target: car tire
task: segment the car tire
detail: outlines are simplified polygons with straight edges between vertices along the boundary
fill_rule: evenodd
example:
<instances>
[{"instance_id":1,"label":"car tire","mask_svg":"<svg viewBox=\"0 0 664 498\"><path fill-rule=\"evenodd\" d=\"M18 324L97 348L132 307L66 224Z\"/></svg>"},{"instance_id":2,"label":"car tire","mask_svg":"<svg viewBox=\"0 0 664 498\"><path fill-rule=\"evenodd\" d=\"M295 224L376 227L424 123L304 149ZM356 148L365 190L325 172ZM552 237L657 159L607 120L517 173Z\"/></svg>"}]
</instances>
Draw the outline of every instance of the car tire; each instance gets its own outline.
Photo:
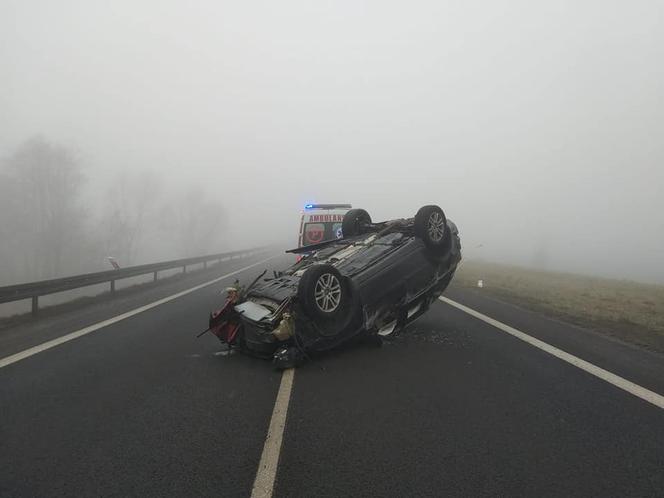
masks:
<instances>
[{"instance_id":1,"label":"car tire","mask_svg":"<svg viewBox=\"0 0 664 498\"><path fill-rule=\"evenodd\" d=\"M306 315L314 321L321 322L327 326L338 324L345 322L353 303L351 287L347 281L333 265L320 264L312 266L303 273L298 284L298 299Z\"/></svg>"},{"instance_id":2,"label":"car tire","mask_svg":"<svg viewBox=\"0 0 664 498\"><path fill-rule=\"evenodd\" d=\"M421 239L428 248L437 254L443 253L448 245L448 240L450 235L445 214L439 206L435 205L428 205L419 209L414 219L414 229L415 235Z\"/></svg>"},{"instance_id":3,"label":"car tire","mask_svg":"<svg viewBox=\"0 0 664 498\"><path fill-rule=\"evenodd\" d=\"M372 223L371 217L367 211L363 209L350 209L344 216L342 223L342 231L343 237L350 237L362 234L366 232L365 226Z\"/></svg>"}]
</instances>

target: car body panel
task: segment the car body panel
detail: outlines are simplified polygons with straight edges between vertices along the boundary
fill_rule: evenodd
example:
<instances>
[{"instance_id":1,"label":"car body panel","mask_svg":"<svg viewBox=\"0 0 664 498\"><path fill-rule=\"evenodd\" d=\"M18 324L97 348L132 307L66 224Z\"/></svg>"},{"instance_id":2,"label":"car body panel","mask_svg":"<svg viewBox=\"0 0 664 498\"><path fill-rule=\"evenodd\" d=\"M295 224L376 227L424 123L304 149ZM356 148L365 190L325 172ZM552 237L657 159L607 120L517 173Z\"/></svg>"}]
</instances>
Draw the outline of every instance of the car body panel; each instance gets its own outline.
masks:
<instances>
[{"instance_id":1,"label":"car body panel","mask_svg":"<svg viewBox=\"0 0 664 498\"><path fill-rule=\"evenodd\" d=\"M253 289L249 296L268 298L279 302L296 297L299 279L309 267L315 264L330 264L351 281L354 291L358 293L364 315L363 328L372 328L380 319L380 315L395 307L406 309L425 293L431 291L449 271L449 267L455 267L461 257L456 226L450 222L449 226L453 235L450 239L450 248L443 258L432 256L421 240L413 235L396 232L383 235L369 234L337 242L322 248L296 264L277 278L265 280Z\"/></svg>"}]
</instances>

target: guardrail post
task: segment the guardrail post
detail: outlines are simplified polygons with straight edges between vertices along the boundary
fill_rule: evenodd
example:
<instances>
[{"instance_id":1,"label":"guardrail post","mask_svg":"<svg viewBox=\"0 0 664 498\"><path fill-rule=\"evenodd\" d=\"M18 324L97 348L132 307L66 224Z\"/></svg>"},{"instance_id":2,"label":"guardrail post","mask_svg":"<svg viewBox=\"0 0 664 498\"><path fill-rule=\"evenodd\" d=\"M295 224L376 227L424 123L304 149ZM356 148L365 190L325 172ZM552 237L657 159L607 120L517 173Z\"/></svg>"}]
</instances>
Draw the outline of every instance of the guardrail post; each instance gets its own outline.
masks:
<instances>
[{"instance_id":1,"label":"guardrail post","mask_svg":"<svg viewBox=\"0 0 664 498\"><path fill-rule=\"evenodd\" d=\"M115 293L115 280L111 280L110 283L110 291L112 294Z\"/></svg>"},{"instance_id":2,"label":"guardrail post","mask_svg":"<svg viewBox=\"0 0 664 498\"><path fill-rule=\"evenodd\" d=\"M184 265L183 268L183 274L186 273L187 269L186 265Z\"/></svg>"},{"instance_id":3,"label":"guardrail post","mask_svg":"<svg viewBox=\"0 0 664 498\"><path fill-rule=\"evenodd\" d=\"M38 296L33 296L32 299L32 314L33 316L38 314Z\"/></svg>"},{"instance_id":4,"label":"guardrail post","mask_svg":"<svg viewBox=\"0 0 664 498\"><path fill-rule=\"evenodd\" d=\"M158 278L158 273L156 270L153 275L153 281L156 282Z\"/></svg>"},{"instance_id":5,"label":"guardrail post","mask_svg":"<svg viewBox=\"0 0 664 498\"><path fill-rule=\"evenodd\" d=\"M203 264L203 269L207 269L207 261L204 261Z\"/></svg>"}]
</instances>

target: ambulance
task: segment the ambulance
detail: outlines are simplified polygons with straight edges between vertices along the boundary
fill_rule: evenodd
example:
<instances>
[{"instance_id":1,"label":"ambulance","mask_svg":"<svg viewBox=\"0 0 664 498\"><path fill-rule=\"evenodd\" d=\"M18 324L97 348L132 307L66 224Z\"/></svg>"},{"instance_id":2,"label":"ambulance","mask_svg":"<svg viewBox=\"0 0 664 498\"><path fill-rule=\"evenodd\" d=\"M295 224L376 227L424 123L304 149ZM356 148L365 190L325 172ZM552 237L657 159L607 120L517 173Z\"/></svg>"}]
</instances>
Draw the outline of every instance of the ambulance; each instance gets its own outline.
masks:
<instances>
[{"instance_id":1,"label":"ambulance","mask_svg":"<svg viewBox=\"0 0 664 498\"><path fill-rule=\"evenodd\" d=\"M341 228L344 215L353 207L349 204L306 204L302 212L299 233L298 247L302 247L315 244L342 237L342 232Z\"/></svg>"}]
</instances>

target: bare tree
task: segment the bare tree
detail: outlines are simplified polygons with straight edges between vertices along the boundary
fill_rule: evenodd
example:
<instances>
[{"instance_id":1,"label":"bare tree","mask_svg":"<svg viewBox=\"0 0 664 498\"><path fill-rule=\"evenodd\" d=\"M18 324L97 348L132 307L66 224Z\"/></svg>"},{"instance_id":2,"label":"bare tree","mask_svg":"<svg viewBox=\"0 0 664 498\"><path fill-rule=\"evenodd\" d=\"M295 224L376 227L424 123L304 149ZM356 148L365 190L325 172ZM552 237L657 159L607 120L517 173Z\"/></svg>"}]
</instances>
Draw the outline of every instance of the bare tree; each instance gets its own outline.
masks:
<instances>
[{"instance_id":1,"label":"bare tree","mask_svg":"<svg viewBox=\"0 0 664 498\"><path fill-rule=\"evenodd\" d=\"M171 233L180 257L191 257L220 250L221 234L224 218L224 212L223 207L219 201L209 198L207 194L199 189L192 188L175 198L174 202L164 208L169 224Z\"/></svg>"},{"instance_id":2,"label":"bare tree","mask_svg":"<svg viewBox=\"0 0 664 498\"><path fill-rule=\"evenodd\" d=\"M154 220L161 190L161 183L157 175L150 171L146 171L133 175L124 174L118 177L108 190L106 206L102 219L102 225L104 232L105 249L108 255L112 255L118 258L122 264L127 265L134 264L147 232L151 230Z\"/></svg>"},{"instance_id":3,"label":"bare tree","mask_svg":"<svg viewBox=\"0 0 664 498\"><path fill-rule=\"evenodd\" d=\"M69 149L59 145L50 143L40 137L29 140L19 146L15 153L4 161L6 175L11 179L12 191L8 193L13 227L14 240L21 247L13 247L13 252L19 251L18 259L22 260L24 278L45 278L60 275L76 266L76 252L83 237L83 224L86 214L79 201L80 189L85 179L80 166Z\"/></svg>"},{"instance_id":4,"label":"bare tree","mask_svg":"<svg viewBox=\"0 0 664 498\"><path fill-rule=\"evenodd\" d=\"M21 276L23 263L20 256L22 252L18 235L21 231L19 216L20 210L18 206L19 201L19 197L16 193L16 185L15 179L10 176L0 172L0 283L15 283L21 280Z\"/></svg>"}]
</instances>

